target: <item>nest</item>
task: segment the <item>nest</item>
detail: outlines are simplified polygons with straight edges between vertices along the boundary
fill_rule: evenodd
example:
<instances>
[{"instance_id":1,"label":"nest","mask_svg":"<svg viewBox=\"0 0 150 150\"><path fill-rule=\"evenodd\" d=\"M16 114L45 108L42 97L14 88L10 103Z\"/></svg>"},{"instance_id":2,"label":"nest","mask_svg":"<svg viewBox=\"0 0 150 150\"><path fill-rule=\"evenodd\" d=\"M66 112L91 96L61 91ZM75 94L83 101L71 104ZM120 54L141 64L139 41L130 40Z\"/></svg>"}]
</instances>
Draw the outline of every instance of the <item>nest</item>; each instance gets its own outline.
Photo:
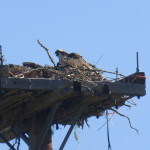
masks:
<instances>
[{"instance_id":1,"label":"nest","mask_svg":"<svg viewBox=\"0 0 150 150\"><path fill-rule=\"evenodd\" d=\"M71 66L55 66L57 67L49 66L41 66L41 65L30 62L24 62L22 66L10 64L8 65L9 69L9 75L10 77L25 78L43 78L60 79L65 79L75 81L73 80L84 81L99 81L106 80L104 76L103 77L100 71L98 71L90 70L84 66L82 66L78 68L74 68Z\"/></svg>"}]
</instances>

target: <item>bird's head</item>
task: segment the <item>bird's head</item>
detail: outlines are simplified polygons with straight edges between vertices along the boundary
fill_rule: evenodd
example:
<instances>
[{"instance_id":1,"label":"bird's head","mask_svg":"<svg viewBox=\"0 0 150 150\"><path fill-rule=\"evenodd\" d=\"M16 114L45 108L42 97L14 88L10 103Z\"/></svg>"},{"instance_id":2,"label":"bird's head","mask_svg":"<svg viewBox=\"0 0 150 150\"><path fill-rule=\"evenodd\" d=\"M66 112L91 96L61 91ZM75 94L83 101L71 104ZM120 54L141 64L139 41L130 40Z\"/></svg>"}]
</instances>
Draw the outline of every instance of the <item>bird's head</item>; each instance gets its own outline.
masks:
<instances>
[{"instance_id":1,"label":"bird's head","mask_svg":"<svg viewBox=\"0 0 150 150\"><path fill-rule=\"evenodd\" d=\"M59 65L63 65L64 64L64 60L67 60L68 59L68 55L70 55L64 51L65 50L59 49L55 51L56 56L59 58Z\"/></svg>"},{"instance_id":2,"label":"bird's head","mask_svg":"<svg viewBox=\"0 0 150 150\"><path fill-rule=\"evenodd\" d=\"M61 49L59 49L55 51L56 56L61 57L68 57L68 53L67 53L63 50Z\"/></svg>"}]
</instances>

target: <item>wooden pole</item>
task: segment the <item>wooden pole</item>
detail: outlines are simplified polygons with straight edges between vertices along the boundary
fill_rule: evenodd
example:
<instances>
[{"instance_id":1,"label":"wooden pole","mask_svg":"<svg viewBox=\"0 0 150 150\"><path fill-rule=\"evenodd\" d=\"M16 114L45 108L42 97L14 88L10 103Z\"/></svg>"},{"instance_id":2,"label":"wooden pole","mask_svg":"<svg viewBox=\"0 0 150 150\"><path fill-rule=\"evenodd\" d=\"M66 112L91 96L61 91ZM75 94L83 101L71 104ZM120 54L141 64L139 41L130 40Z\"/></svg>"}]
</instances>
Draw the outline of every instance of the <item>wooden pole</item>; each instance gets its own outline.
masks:
<instances>
[{"instance_id":1,"label":"wooden pole","mask_svg":"<svg viewBox=\"0 0 150 150\"><path fill-rule=\"evenodd\" d=\"M47 113L42 112L34 115L30 122L31 128L29 132L29 150L52 150L52 143L51 130L51 126L53 122L53 120L58 108L59 108L60 103L56 103L52 108L51 106L51 110Z\"/></svg>"},{"instance_id":2,"label":"wooden pole","mask_svg":"<svg viewBox=\"0 0 150 150\"><path fill-rule=\"evenodd\" d=\"M40 115L34 115L30 123L31 127L30 125L29 134L29 150L35 150L35 149L38 145L37 146L37 142L39 139L39 135L41 131L42 130L45 123L46 119L44 116ZM49 127L49 131L48 131L46 136L42 144L41 149L42 150L52 150L52 145L51 134L51 130Z\"/></svg>"}]
</instances>

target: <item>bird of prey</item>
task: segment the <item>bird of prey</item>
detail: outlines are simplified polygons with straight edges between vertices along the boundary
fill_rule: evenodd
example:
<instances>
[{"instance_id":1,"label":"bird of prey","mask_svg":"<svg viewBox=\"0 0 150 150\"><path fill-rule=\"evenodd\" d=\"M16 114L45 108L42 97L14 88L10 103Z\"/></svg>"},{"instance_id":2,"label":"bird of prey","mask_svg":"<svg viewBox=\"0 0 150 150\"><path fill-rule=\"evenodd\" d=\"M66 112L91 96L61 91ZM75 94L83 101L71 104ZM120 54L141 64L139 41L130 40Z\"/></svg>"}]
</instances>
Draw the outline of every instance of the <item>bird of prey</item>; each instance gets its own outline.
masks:
<instances>
[{"instance_id":1,"label":"bird of prey","mask_svg":"<svg viewBox=\"0 0 150 150\"><path fill-rule=\"evenodd\" d=\"M55 53L56 55L59 59L58 67L59 66L63 67L68 66L70 66L74 68L78 68L83 67L85 69L93 69L92 65L86 62L79 54L75 53L70 53L70 54L61 49L58 50L57 49Z\"/></svg>"},{"instance_id":2,"label":"bird of prey","mask_svg":"<svg viewBox=\"0 0 150 150\"><path fill-rule=\"evenodd\" d=\"M95 71L96 67L91 64L87 63L79 54L75 53L70 53L70 54L61 49L58 50L57 49L55 53L56 55L59 59L59 61L57 65L58 69L68 68L72 70L73 68L74 72L71 71L69 76L70 76L82 79L82 80L99 81L105 80L105 77L102 76L102 74L100 74L100 72Z\"/></svg>"}]
</instances>

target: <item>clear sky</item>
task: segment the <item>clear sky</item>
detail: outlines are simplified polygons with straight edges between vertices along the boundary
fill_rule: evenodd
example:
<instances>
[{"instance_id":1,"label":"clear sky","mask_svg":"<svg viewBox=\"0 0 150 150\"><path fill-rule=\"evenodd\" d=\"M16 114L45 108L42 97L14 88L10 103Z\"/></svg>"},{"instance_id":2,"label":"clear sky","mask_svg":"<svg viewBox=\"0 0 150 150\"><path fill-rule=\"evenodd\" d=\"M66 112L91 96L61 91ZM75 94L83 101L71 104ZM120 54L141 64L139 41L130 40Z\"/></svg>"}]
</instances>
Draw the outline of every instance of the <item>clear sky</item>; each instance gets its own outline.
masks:
<instances>
[{"instance_id":1,"label":"clear sky","mask_svg":"<svg viewBox=\"0 0 150 150\"><path fill-rule=\"evenodd\" d=\"M5 63L20 64L25 61L35 62L43 65L47 64L52 65L45 51L38 45L36 40L39 39L44 45L48 47L52 56L56 63L58 60L54 53L56 49L63 49L69 52L75 52L81 54L85 60L93 64L95 64L100 57L103 56L97 65L98 68L111 71L115 71L115 68L118 67L120 73L128 75L136 71L136 61L135 56L137 50L140 56L140 71L146 72L147 80L147 95L138 100L137 98L132 99L138 104L129 110L125 107L119 109L120 112L130 117L133 125L135 127L139 130L139 134L130 128L127 120L117 115L116 114L110 122L110 141L113 150L149 150L150 136L150 112L149 77L150 71L149 67L150 61L150 0L71 0L23 0L25 1L15 0L11 1L5 0L0 0L0 43L2 46L6 61ZM93 117L89 119L90 130L86 125L83 130L79 129L75 129L80 141L76 141L73 134L71 136L64 150L107 150L107 138L106 125L102 130L98 131L101 126L107 120L103 117L97 119ZM58 132L54 130L53 141L53 146L54 150L58 150L62 140L67 130L62 127ZM22 142L21 143L20 150L26 150L27 146ZM0 150L9 150L7 146L0 144Z\"/></svg>"}]
</instances>

